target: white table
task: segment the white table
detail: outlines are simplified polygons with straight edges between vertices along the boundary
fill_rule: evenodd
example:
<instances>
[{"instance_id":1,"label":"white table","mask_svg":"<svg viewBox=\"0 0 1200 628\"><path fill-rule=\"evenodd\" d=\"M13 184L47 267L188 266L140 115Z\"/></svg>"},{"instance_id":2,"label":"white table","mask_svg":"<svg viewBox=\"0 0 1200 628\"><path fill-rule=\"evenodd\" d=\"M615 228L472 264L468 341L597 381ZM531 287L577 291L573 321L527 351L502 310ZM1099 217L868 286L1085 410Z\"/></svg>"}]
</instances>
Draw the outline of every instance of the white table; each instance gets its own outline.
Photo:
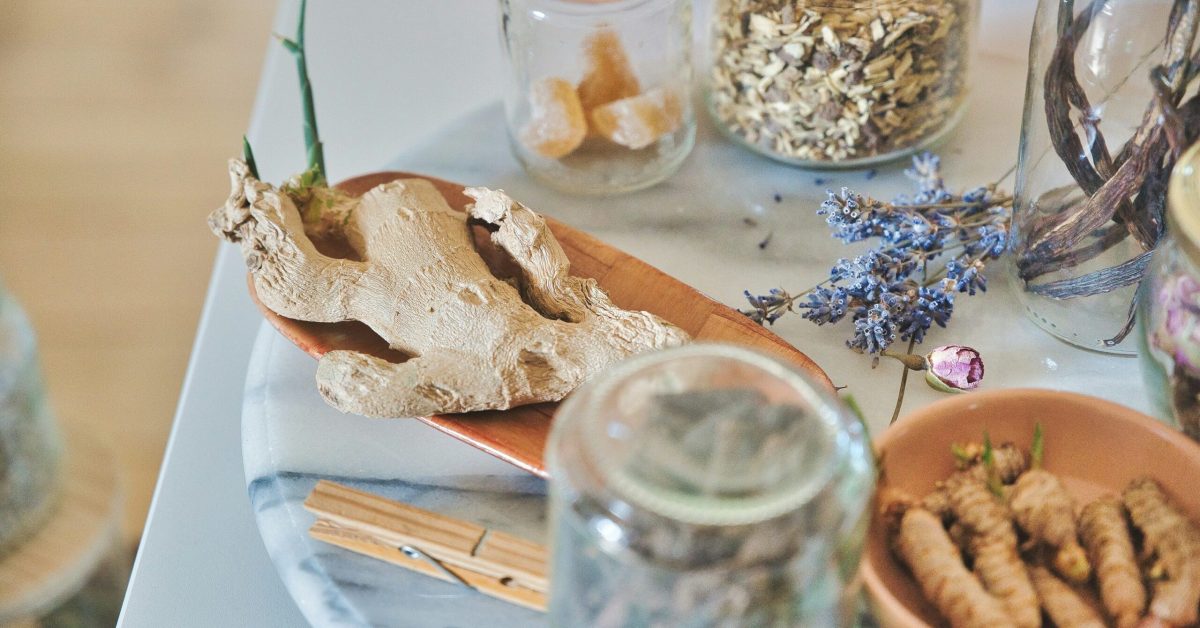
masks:
<instances>
[{"instance_id":1,"label":"white table","mask_svg":"<svg viewBox=\"0 0 1200 628\"><path fill-rule=\"evenodd\" d=\"M173 429L120 623L131 628L167 626L297 626L305 622L276 576L255 527L246 494L242 466L240 420L247 361L260 319L246 295L243 264L233 247L218 248L213 274ZM399 153L460 116L499 97L503 78L496 28L498 5L478 0L398 1L339 0L311 2L308 34L309 58L331 180L378 169ZM249 133L264 179L276 181L304 167L294 66L290 57L264 35L263 44L270 46ZM985 0L979 46L981 54L1024 59L1033 0ZM1017 128L1014 124L1001 145L1008 153L981 160L966 154L947 169L948 178L960 185L975 184L997 173L975 167L1014 160ZM1094 392L1127 370L1126 380L1137 377L1133 360L1099 363L1093 370L1075 373L1078 382L1094 376ZM295 4L284 0L277 15L275 31L290 34L294 28ZM783 337L795 340L813 332L802 320L779 327ZM1001 85L980 80L980 90L1024 91L1023 80ZM1045 336L1040 342L1056 355L1074 352ZM763 278L763 286L730 286L730 295L744 287L765 288L784 277ZM910 397L910 408L933 398L923 390ZM223 201L224 189L212 190L213 207ZM871 405L890 405L890 390ZM970 338L987 335L985 329L959 333ZM698 2L697 16L707 15L708 2ZM833 379L854 374L843 365ZM670 271L670 260L648 259ZM998 151L997 145L980 145L979 152ZM195 164L219 172L223 164ZM1039 368L1058 368L1039 357ZM1144 398L1123 400L1143 407Z\"/></svg>"}]
</instances>

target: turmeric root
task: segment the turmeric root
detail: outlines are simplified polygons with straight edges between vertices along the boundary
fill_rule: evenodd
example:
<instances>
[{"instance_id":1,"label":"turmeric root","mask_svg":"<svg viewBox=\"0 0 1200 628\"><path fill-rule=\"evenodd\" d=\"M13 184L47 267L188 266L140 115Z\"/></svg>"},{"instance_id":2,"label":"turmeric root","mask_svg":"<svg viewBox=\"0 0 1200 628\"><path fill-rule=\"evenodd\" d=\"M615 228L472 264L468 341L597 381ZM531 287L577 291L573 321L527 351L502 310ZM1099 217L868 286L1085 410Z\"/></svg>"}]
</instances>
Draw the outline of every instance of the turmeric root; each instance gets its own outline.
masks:
<instances>
[{"instance_id":1,"label":"turmeric root","mask_svg":"<svg viewBox=\"0 0 1200 628\"><path fill-rule=\"evenodd\" d=\"M970 533L969 552L974 560L974 568L988 591L1001 600L1016 625L1022 628L1041 626L1041 616L1037 597L1025 566L1018 553L1017 540L1009 508L989 491L984 481L966 474L957 474L947 483L948 503L953 515Z\"/></svg>"},{"instance_id":2,"label":"turmeric root","mask_svg":"<svg viewBox=\"0 0 1200 628\"><path fill-rule=\"evenodd\" d=\"M1105 623L1095 610L1071 586L1060 580L1046 568L1039 565L1029 568L1030 576L1044 609L1057 628L1105 628Z\"/></svg>"},{"instance_id":3,"label":"turmeric root","mask_svg":"<svg viewBox=\"0 0 1200 628\"><path fill-rule=\"evenodd\" d=\"M984 590L978 579L967 570L957 549L947 534L939 518L923 508L916 506L907 509L900 518L899 527L894 537L894 549L913 574L926 597L955 628L1000 628L1016 626L1000 601Z\"/></svg>"},{"instance_id":4,"label":"turmeric root","mask_svg":"<svg viewBox=\"0 0 1200 628\"><path fill-rule=\"evenodd\" d=\"M1082 510L1079 520L1079 526L1082 539L1091 559L1099 586L1101 599L1107 612L1116 622L1117 628L1131 628L1136 625L1146 606L1146 593L1134 553L1133 545L1121 503L1115 497L1105 497L1092 502Z\"/></svg>"},{"instance_id":5,"label":"turmeric root","mask_svg":"<svg viewBox=\"0 0 1200 628\"><path fill-rule=\"evenodd\" d=\"M1017 523L1036 543L1041 543L1056 550L1052 563L1057 572L1074 583L1085 583L1090 577L1091 569L1086 553L1078 542L1074 502L1056 476L1042 469L1032 469L1020 475L1008 494L1009 503Z\"/></svg>"},{"instance_id":6,"label":"turmeric root","mask_svg":"<svg viewBox=\"0 0 1200 628\"><path fill-rule=\"evenodd\" d=\"M1153 577L1157 580L1149 607L1149 615L1163 622L1177 626L1188 626L1197 623L1200 603L1200 529L1179 512L1153 479L1144 478L1133 481L1124 491L1122 497L1132 522L1143 534L1143 554L1156 559L1151 571Z\"/></svg>"},{"instance_id":7,"label":"turmeric root","mask_svg":"<svg viewBox=\"0 0 1200 628\"><path fill-rule=\"evenodd\" d=\"M950 514L947 487L958 476L968 476L984 482L987 478L988 472L983 463L982 456L985 447L978 443L969 443L964 445L955 445L952 449L959 471L949 479L937 483L935 490L924 498L922 506L945 519ZM992 456L994 472L1001 482L1007 484L1016 480L1028 467L1028 460L1023 451L1013 443L1009 442L994 447Z\"/></svg>"},{"instance_id":8,"label":"turmeric root","mask_svg":"<svg viewBox=\"0 0 1200 628\"><path fill-rule=\"evenodd\" d=\"M359 259L330 258L318 252L306 230L306 223L321 224L324 202L316 210L318 221L302 220L311 208L297 187L276 188L254 178L244 161L230 162L231 193L225 205L210 216L210 227L221 237L240 245L261 302L281 316L312 322L363 321L395 349L412 357L399 364L354 351L330 351L320 358L317 371L318 388L325 400L342 411L378 417L401 417L495 409L561 399L585 379L622 358L643 351L683 344L687 339L685 332L649 313L618 309L593 280L570 276L567 256L539 215L500 192L475 187L466 191L476 201L467 214L453 210L429 180L411 179L382 184L356 199L321 187L342 219L336 224ZM516 286L494 276L473 245L468 217L492 226L491 241L509 254L520 271Z\"/></svg>"}]
</instances>

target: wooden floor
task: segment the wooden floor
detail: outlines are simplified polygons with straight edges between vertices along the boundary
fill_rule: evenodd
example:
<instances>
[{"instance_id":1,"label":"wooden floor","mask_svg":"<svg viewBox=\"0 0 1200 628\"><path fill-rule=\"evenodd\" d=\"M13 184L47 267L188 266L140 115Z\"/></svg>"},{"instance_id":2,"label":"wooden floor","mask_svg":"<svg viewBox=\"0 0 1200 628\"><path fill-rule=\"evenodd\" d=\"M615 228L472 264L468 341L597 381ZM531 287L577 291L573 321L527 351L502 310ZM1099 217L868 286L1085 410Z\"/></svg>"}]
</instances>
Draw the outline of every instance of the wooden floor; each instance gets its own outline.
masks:
<instances>
[{"instance_id":1,"label":"wooden floor","mask_svg":"<svg viewBox=\"0 0 1200 628\"><path fill-rule=\"evenodd\" d=\"M83 426L108 439L118 453L127 493L124 532L131 543L140 533L170 426L217 242L205 226L205 215L222 201L227 187L224 159L239 153L269 32L275 2L234 0L124 0L49 2L42 0L0 0L0 277L24 304L39 334L49 395L63 425Z\"/></svg>"}]
</instances>

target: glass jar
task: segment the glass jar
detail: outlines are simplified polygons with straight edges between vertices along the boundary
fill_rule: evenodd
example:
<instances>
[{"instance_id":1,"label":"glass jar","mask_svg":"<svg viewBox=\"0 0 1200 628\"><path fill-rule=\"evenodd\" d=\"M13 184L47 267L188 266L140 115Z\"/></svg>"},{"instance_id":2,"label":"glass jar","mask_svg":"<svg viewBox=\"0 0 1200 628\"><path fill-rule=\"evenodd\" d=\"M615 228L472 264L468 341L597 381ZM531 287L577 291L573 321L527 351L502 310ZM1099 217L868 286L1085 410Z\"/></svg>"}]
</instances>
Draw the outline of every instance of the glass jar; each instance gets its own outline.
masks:
<instances>
[{"instance_id":1,"label":"glass jar","mask_svg":"<svg viewBox=\"0 0 1200 628\"><path fill-rule=\"evenodd\" d=\"M1194 439L1200 440L1200 143L1187 151L1175 168L1169 184L1168 209L1169 232L1155 252L1150 268L1141 287L1138 300L1142 369L1150 396L1159 414Z\"/></svg>"},{"instance_id":2,"label":"glass jar","mask_svg":"<svg viewBox=\"0 0 1200 628\"><path fill-rule=\"evenodd\" d=\"M977 10L976 0L716 0L707 96L708 108L719 129L739 143L782 162L811 167L856 167L908 155L936 141L959 121L966 101L968 62Z\"/></svg>"},{"instance_id":3,"label":"glass jar","mask_svg":"<svg viewBox=\"0 0 1200 628\"><path fill-rule=\"evenodd\" d=\"M0 554L21 541L50 514L58 484L62 444L58 431L45 400L37 362L36 344L32 329L23 311L0 282Z\"/></svg>"},{"instance_id":4,"label":"glass jar","mask_svg":"<svg viewBox=\"0 0 1200 628\"><path fill-rule=\"evenodd\" d=\"M503 33L511 74L505 98L507 124L513 153L532 177L552 188L571 193L608 194L643 189L666 178L679 168L694 144L696 127L691 100L691 0L501 0Z\"/></svg>"},{"instance_id":5,"label":"glass jar","mask_svg":"<svg viewBox=\"0 0 1200 628\"><path fill-rule=\"evenodd\" d=\"M1125 340L1133 324L1133 300L1138 283L1163 230L1166 184L1173 162L1164 116L1154 103L1154 74L1180 53L1163 49L1173 0L1116 0L1074 3L1068 0L1040 0L1035 18L1015 192L1010 268L1014 289L1032 320L1051 334L1083 348L1133 355L1136 342Z\"/></svg>"},{"instance_id":6,"label":"glass jar","mask_svg":"<svg viewBox=\"0 0 1200 628\"><path fill-rule=\"evenodd\" d=\"M861 423L829 392L800 372L747 349L702 344L636 356L581 387L559 408L547 447L553 539L550 620L555 626L734 626L850 625L855 615L858 592L855 576L865 532L864 511L873 487L873 460Z\"/></svg>"}]
</instances>

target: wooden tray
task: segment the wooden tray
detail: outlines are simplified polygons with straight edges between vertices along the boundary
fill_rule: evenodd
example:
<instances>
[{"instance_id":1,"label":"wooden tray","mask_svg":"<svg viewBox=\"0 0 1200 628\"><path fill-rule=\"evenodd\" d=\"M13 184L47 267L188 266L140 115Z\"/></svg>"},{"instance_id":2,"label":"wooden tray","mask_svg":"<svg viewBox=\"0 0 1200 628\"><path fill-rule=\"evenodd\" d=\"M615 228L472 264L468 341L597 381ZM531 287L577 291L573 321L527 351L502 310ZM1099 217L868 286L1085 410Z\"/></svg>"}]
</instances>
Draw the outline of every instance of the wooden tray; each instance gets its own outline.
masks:
<instances>
[{"instance_id":1,"label":"wooden tray","mask_svg":"<svg viewBox=\"0 0 1200 628\"><path fill-rule=\"evenodd\" d=\"M595 278L615 303L622 308L652 312L684 329L697 341L722 342L747 346L792 363L809 373L814 379L833 389L827 375L808 356L730 307L720 304L680 281L639 260L588 235L547 217L547 223L571 261L572 275ZM446 433L539 476L548 477L542 457L556 403L543 403L504 410L417 418ZM399 362L404 356L390 349L384 340L362 323L351 321L339 323L313 323L281 317L264 306L258 299L251 280L250 294L268 321L287 338L314 358L334 349L352 349ZM465 196L461 185L426 176L400 172L380 172L352 178L338 185L342 190L358 196L376 186L400 178L422 178L433 182L450 206L462 212L471 200ZM480 226L474 230L476 248L499 275L507 274L501 256L497 256L486 231ZM325 254L338 255L337 244L315 243Z\"/></svg>"}]
</instances>

